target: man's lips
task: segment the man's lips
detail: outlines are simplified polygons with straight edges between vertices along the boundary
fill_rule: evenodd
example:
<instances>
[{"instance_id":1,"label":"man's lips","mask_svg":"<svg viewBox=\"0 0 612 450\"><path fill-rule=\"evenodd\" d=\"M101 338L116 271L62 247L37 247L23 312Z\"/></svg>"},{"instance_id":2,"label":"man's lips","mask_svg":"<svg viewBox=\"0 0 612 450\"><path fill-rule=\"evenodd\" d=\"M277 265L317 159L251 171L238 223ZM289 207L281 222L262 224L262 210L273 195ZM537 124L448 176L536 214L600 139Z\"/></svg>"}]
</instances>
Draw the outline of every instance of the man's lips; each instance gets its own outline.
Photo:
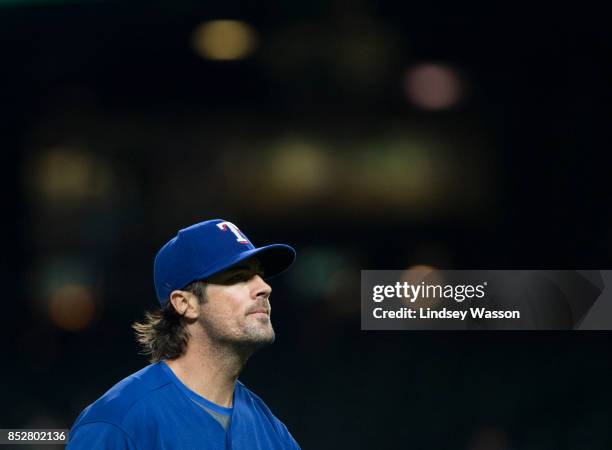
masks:
<instances>
[{"instance_id":1,"label":"man's lips","mask_svg":"<svg viewBox=\"0 0 612 450\"><path fill-rule=\"evenodd\" d=\"M269 311L267 309L263 308L259 308L249 312L247 315L261 313L268 315L269 315Z\"/></svg>"}]
</instances>

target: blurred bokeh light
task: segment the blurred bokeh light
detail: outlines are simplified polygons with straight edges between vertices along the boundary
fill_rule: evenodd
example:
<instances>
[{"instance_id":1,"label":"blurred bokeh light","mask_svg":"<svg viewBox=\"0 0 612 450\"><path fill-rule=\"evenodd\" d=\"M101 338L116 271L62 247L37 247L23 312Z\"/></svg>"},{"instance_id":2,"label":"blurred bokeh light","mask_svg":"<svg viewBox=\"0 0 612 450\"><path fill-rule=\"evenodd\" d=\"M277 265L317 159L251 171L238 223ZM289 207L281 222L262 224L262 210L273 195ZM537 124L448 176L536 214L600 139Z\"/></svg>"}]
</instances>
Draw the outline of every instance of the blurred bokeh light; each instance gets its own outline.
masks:
<instances>
[{"instance_id":1,"label":"blurred bokeh light","mask_svg":"<svg viewBox=\"0 0 612 450\"><path fill-rule=\"evenodd\" d=\"M298 294L298 299L305 302L323 302L327 299L321 295L331 288L330 283L333 285L333 279L338 272L346 268L347 262L346 256L338 248L315 246L301 250L300 261L297 261L293 270L289 276Z\"/></svg>"},{"instance_id":2,"label":"blurred bokeh light","mask_svg":"<svg viewBox=\"0 0 612 450\"><path fill-rule=\"evenodd\" d=\"M204 58L216 60L235 60L247 57L257 47L257 34L253 27L244 22L235 20L213 20L200 25L193 31L192 38L192 44L197 54Z\"/></svg>"},{"instance_id":3,"label":"blurred bokeh light","mask_svg":"<svg viewBox=\"0 0 612 450\"><path fill-rule=\"evenodd\" d=\"M276 148L272 149L267 164L266 177L272 185L275 192L275 198L289 196L294 200L298 197L307 198L325 194L334 175L330 152L325 148L313 142L297 139L291 139L278 143Z\"/></svg>"},{"instance_id":4,"label":"blurred bokeh light","mask_svg":"<svg viewBox=\"0 0 612 450\"><path fill-rule=\"evenodd\" d=\"M468 445L467 450L510 450L514 447L510 446L509 440L507 434L502 429L495 427L483 427L475 432Z\"/></svg>"},{"instance_id":5,"label":"blurred bokeh light","mask_svg":"<svg viewBox=\"0 0 612 450\"><path fill-rule=\"evenodd\" d=\"M408 99L417 106L423 109L435 111L447 109L456 105L461 99L464 93L462 82L456 70L446 65L438 64L420 64L411 68L406 72L404 80L404 90Z\"/></svg>"},{"instance_id":6,"label":"blurred bokeh light","mask_svg":"<svg viewBox=\"0 0 612 450\"><path fill-rule=\"evenodd\" d=\"M69 204L81 203L106 197L111 192L114 182L113 172L110 166L101 155L76 146L59 146L47 149L35 155L32 162L26 168L26 179L32 193L42 200L56 203Z\"/></svg>"},{"instance_id":7,"label":"blurred bokeh light","mask_svg":"<svg viewBox=\"0 0 612 450\"><path fill-rule=\"evenodd\" d=\"M74 284L69 284L60 287L52 294L49 303L49 314L52 321L55 325L64 330L71 331L80 331L87 327L91 322L94 316L95 304L91 290L86 286Z\"/></svg>"},{"instance_id":8,"label":"blurred bokeh light","mask_svg":"<svg viewBox=\"0 0 612 450\"><path fill-rule=\"evenodd\" d=\"M410 285L419 285L424 282L431 286L442 285L444 284L444 280L438 269L430 265L424 264L415 264L404 270L400 276L400 281L407 283ZM415 304L420 304L425 305L428 307L435 308L444 302L440 297L424 297L422 293L420 293L416 300L409 298L402 298L402 302L408 306L414 307Z\"/></svg>"}]
</instances>

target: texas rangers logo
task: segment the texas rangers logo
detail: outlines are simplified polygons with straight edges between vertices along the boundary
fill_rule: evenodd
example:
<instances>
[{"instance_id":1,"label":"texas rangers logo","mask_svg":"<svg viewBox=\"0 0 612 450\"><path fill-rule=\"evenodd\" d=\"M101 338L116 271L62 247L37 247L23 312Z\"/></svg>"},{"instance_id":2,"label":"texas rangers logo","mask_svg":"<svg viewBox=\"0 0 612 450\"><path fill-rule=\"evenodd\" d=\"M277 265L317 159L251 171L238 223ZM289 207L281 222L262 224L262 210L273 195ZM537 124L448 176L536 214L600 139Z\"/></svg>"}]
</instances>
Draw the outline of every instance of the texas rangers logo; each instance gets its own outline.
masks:
<instances>
[{"instance_id":1,"label":"texas rangers logo","mask_svg":"<svg viewBox=\"0 0 612 450\"><path fill-rule=\"evenodd\" d=\"M250 244L250 242L242 233L237 226L230 222L224 221L225 222L217 223L217 227L223 231L231 231L236 237L237 242L244 244Z\"/></svg>"}]
</instances>

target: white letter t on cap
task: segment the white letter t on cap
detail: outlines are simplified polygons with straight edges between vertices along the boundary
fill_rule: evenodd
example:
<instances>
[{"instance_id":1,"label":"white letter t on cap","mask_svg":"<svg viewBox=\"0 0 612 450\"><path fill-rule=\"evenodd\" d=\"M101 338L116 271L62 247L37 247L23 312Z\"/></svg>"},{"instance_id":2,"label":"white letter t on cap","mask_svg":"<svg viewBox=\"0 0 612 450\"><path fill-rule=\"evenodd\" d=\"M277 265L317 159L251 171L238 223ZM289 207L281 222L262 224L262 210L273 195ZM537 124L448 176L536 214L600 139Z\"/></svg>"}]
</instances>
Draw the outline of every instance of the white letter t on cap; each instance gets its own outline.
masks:
<instances>
[{"instance_id":1,"label":"white letter t on cap","mask_svg":"<svg viewBox=\"0 0 612 450\"><path fill-rule=\"evenodd\" d=\"M227 231L229 229L236 237L238 242L246 244L250 242L242 234L240 231L237 226L230 222L225 221L217 224L217 227L223 231Z\"/></svg>"}]
</instances>

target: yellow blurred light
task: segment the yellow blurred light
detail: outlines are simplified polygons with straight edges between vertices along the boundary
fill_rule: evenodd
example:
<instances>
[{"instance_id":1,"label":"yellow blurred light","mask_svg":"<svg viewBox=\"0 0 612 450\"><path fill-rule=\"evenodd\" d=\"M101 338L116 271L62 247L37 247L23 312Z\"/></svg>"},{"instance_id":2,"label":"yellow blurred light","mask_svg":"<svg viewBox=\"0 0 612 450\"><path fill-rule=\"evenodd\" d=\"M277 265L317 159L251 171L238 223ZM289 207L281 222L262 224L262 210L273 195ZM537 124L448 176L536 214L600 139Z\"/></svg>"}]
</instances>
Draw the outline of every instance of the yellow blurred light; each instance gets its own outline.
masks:
<instances>
[{"instance_id":1,"label":"yellow blurred light","mask_svg":"<svg viewBox=\"0 0 612 450\"><path fill-rule=\"evenodd\" d=\"M275 152L270 162L270 169L265 177L274 184L274 189L279 191L278 195L287 194L305 197L315 196L325 192L332 175L330 162L324 150L316 145L302 140L295 140L281 143L277 152Z\"/></svg>"},{"instance_id":2,"label":"yellow blurred light","mask_svg":"<svg viewBox=\"0 0 612 450\"><path fill-rule=\"evenodd\" d=\"M113 184L112 170L107 163L98 157L78 147L65 147L61 146L51 148L37 156L31 172L27 173L32 188L39 194L51 201L78 200L83 201L103 197L109 194Z\"/></svg>"},{"instance_id":3,"label":"yellow blurred light","mask_svg":"<svg viewBox=\"0 0 612 450\"><path fill-rule=\"evenodd\" d=\"M439 170L441 154L435 142L431 143L402 138L382 140L378 143L369 147L355 155L350 163L355 175L351 180L356 191L355 200L359 197L365 197L370 202L380 207L397 206L411 206L406 211L412 214L421 214L435 210L438 198L445 190L446 178L444 170ZM358 206L364 202L359 200Z\"/></svg>"},{"instance_id":4,"label":"yellow blurred light","mask_svg":"<svg viewBox=\"0 0 612 450\"><path fill-rule=\"evenodd\" d=\"M232 20L216 20L202 23L193 31L192 42L194 49L198 55L208 59L219 60L233 60L245 58L253 51L257 44L257 35L255 30L251 26L244 22Z\"/></svg>"},{"instance_id":5,"label":"yellow blurred light","mask_svg":"<svg viewBox=\"0 0 612 450\"><path fill-rule=\"evenodd\" d=\"M68 284L59 288L52 294L49 304L49 314L53 323L60 328L69 331L80 331L87 327L93 319L95 307L92 293L87 287L75 284Z\"/></svg>"}]
</instances>

